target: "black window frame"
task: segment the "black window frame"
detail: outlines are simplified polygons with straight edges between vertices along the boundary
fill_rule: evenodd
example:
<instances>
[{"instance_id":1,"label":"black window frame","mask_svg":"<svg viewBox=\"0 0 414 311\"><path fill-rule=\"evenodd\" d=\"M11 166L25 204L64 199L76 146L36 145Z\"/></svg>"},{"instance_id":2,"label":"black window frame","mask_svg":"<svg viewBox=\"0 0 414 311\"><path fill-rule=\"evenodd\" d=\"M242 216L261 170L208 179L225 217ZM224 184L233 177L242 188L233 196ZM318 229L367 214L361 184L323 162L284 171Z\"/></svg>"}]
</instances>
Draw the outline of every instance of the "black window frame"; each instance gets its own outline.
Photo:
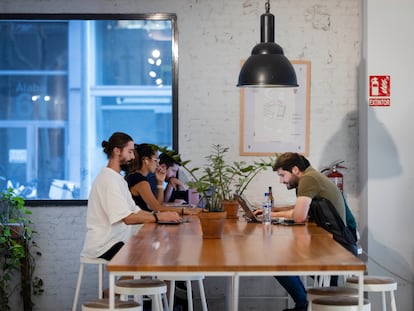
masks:
<instances>
[{"instance_id":1,"label":"black window frame","mask_svg":"<svg viewBox=\"0 0 414 311\"><path fill-rule=\"evenodd\" d=\"M175 13L143 13L125 14L121 13L113 14L89 13L68 13L60 14L38 13L10 13L8 14L0 13L0 20L140 20L144 19L151 20L171 20L172 26L172 144L173 149L179 152L178 130L178 92L179 88L178 81L178 39L177 16ZM49 200L39 199L33 200L25 200L25 204L30 207L42 207L81 206L86 206L88 199L77 199L61 200L51 199Z\"/></svg>"}]
</instances>

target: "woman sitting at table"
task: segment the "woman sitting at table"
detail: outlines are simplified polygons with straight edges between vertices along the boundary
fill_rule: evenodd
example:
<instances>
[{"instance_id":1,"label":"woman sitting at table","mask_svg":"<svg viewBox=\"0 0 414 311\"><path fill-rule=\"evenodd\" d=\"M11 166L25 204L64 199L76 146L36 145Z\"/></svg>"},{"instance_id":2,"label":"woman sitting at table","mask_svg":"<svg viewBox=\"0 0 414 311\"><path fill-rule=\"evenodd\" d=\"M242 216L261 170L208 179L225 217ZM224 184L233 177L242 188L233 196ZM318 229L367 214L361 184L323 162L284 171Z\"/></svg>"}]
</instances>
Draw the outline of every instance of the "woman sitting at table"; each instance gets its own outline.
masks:
<instances>
[{"instance_id":1,"label":"woman sitting at table","mask_svg":"<svg viewBox=\"0 0 414 311\"><path fill-rule=\"evenodd\" d=\"M149 211L177 211L179 208L179 212L185 214L192 214L198 211L198 209L166 206L159 203L163 201L163 183L167 172L157 164L159 164L158 153L153 145L144 143L143 144L135 145L134 151L135 157L131 162L127 169L125 178L128 184L129 189L135 202L141 209ZM148 173L154 173L156 177L160 194L158 200L154 195L147 177Z\"/></svg>"}]
</instances>

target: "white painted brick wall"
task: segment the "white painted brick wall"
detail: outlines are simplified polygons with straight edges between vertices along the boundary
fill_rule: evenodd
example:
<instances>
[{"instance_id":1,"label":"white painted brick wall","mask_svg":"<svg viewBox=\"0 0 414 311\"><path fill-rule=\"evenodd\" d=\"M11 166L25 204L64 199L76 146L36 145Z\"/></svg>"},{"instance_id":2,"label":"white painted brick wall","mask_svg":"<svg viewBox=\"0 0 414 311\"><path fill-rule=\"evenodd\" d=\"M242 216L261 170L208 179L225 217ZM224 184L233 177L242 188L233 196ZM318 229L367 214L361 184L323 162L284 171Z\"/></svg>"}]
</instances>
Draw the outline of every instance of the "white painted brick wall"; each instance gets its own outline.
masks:
<instances>
[{"instance_id":1,"label":"white painted brick wall","mask_svg":"<svg viewBox=\"0 0 414 311\"><path fill-rule=\"evenodd\" d=\"M239 156L239 90L236 86L241 59L249 57L252 48L260 39L260 16L264 11L264 1L260 0L122 0L3 0L0 4L0 10L4 13L32 12L37 13L130 13L167 12L176 13L178 17L179 44L179 147L184 159L191 159L195 166L201 166L213 143L218 143L229 146L231 159L249 161L255 158ZM275 41L283 47L286 55L291 59L311 60L310 162L317 168L327 165L337 159L344 159L348 168L345 172L345 192L353 210L357 213L359 209L358 176L358 126L357 97L361 39L361 16L360 1L356 0L280 0L271 2L271 11L275 16ZM85 207L48 207L34 209L34 221L39 232L39 243L43 256L39 263L38 269L45 281L46 294L36 301L40 310L69 310L76 281L79 257L85 231ZM277 202L286 203L294 201L294 193L286 191L273 172L268 171L256 178L247 191L247 196L253 201L259 201L266 187L272 185ZM96 282L90 282L86 296L93 296Z\"/></svg>"}]
</instances>

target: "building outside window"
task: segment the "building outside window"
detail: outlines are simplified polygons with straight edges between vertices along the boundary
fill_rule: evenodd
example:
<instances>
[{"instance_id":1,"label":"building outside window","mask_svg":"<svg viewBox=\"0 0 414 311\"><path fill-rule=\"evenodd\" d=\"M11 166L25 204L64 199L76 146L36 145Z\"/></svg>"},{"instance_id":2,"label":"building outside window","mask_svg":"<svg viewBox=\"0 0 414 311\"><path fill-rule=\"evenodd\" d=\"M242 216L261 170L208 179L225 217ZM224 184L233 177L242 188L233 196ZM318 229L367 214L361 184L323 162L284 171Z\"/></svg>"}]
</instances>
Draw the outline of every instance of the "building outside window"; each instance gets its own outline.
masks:
<instances>
[{"instance_id":1,"label":"building outside window","mask_svg":"<svg viewBox=\"0 0 414 311\"><path fill-rule=\"evenodd\" d=\"M0 191L12 187L28 200L87 200L91 184L106 160L100 143L116 131L122 131L131 135L137 143L152 143L176 149L177 104L175 38L175 15L146 15L139 18L119 19L67 19L8 19L0 18L0 146Z\"/></svg>"}]
</instances>

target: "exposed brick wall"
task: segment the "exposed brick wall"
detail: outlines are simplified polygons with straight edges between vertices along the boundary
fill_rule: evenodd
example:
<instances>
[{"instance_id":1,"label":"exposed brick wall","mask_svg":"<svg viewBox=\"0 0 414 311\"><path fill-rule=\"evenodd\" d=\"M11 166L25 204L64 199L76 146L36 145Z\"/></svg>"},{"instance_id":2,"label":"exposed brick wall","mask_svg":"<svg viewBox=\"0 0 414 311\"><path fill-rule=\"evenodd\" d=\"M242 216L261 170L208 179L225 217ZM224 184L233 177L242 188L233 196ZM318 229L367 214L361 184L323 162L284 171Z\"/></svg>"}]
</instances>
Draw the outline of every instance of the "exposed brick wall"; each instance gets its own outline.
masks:
<instances>
[{"instance_id":1,"label":"exposed brick wall","mask_svg":"<svg viewBox=\"0 0 414 311\"><path fill-rule=\"evenodd\" d=\"M118 0L3 0L0 4L0 10L4 13L20 12L57 13L129 13L168 12L177 13L179 34L179 145L183 158L191 159L195 166L201 166L213 143L230 146L230 155L233 159L250 161L253 157L239 157L239 129L240 95L236 86L241 60L248 57L252 48L260 39L260 16L264 11L264 1L254 0L150 0ZM360 53L361 39L360 0L301 0L297 1L280 0L271 2L271 11L275 16L275 41L281 45L289 59L311 60L310 162L318 169L337 159L344 159L349 169L345 171L345 191L350 204L357 216L359 200L357 176L358 133L357 92L358 73L361 60ZM49 207L35 209L33 218L39 233L39 245L43 255L39 262L38 270L45 281L46 294L36 300L39 310L70 310L79 264L79 255L85 233L85 207ZM292 202L294 194L285 190L274 173L269 171L256 178L246 193L252 201L260 200L263 192L269 185L273 187L276 201L280 203ZM81 295L81 300L95 295L95 281L90 281L85 295ZM96 277L96 271L89 270L90 276Z\"/></svg>"}]
</instances>

